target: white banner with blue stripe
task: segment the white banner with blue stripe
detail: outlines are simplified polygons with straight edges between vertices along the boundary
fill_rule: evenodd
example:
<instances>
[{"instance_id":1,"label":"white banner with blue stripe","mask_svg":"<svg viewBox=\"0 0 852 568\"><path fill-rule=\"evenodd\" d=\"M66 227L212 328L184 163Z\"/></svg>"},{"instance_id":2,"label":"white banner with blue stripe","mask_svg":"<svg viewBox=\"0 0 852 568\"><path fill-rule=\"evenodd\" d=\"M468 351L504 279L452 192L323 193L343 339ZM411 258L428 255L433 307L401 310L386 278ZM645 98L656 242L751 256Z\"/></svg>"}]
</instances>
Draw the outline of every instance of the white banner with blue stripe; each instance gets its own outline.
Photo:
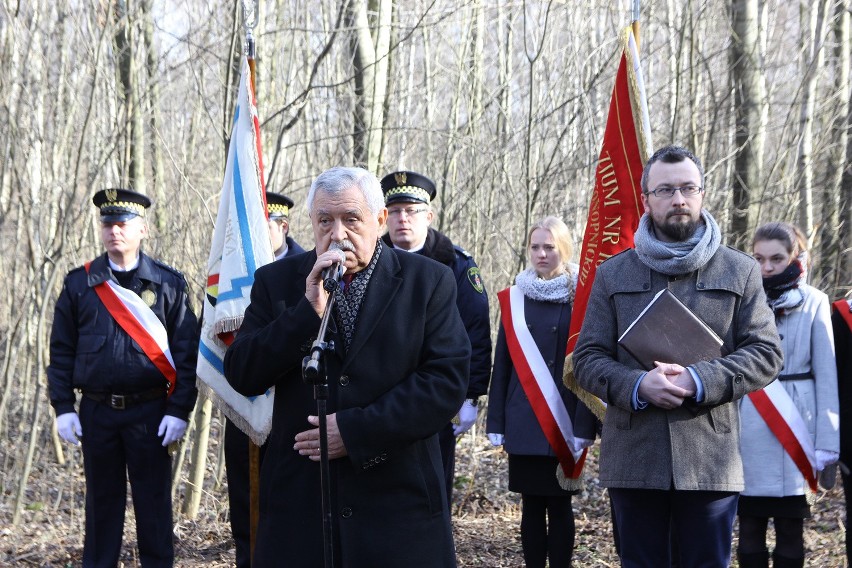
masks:
<instances>
[{"instance_id":1,"label":"white banner with blue stripe","mask_svg":"<svg viewBox=\"0 0 852 568\"><path fill-rule=\"evenodd\" d=\"M198 389L258 445L264 442L271 428L273 391L257 397L246 397L235 392L225 379L223 365L225 352L242 322L248 305L255 269L274 260L267 222L259 123L247 60L244 58L224 179L208 264L208 273L197 367Z\"/></svg>"}]
</instances>

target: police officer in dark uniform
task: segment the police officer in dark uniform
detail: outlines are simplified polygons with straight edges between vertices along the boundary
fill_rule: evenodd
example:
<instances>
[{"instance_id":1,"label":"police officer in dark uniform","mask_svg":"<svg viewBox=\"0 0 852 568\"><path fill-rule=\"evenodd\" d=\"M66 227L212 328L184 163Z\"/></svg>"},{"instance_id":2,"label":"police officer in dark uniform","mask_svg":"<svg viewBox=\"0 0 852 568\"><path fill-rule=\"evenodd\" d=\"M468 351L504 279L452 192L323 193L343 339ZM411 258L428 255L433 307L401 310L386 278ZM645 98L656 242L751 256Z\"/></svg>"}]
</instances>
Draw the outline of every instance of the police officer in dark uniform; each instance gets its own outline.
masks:
<instances>
[{"instance_id":1,"label":"police officer in dark uniform","mask_svg":"<svg viewBox=\"0 0 852 568\"><path fill-rule=\"evenodd\" d=\"M293 200L285 195L270 192L266 192L269 228L275 259L276 260L306 251L289 236L289 218L290 210L294 205Z\"/></svg>"},{"instance_id":2,"label":"police officer in dark uniform","mask_svg":"<svg viewBox=\"0 0 852 568\"><path fill-rule=\"evenodd\" d=\"M466 399L455 420L439 434L449 503L452 503L455 445L456 438L471 428L477 418L478 398L486 394L489 385L491 364L491 341L487 294L478 267L469 253L452 243L449 238L429 226L434 218L430 204L437 192L435 184L426 176L410 171L398 171L385 176L381 181L388 213L388 231L383 237L384 242L391 246L426 256L450 267L455 276L457 285L457 306L471 344L470 380Z\"/></svg>"},{"instance_id":3,"label":"police officer in dark uniform","mask_svg":"<svg viewBox=\"0 0 852 568\"><path fill-rule=\"evenodd\" d=\"M185 279L180 272L141 253L140 246L148 231L144 216L151 202L146 196L122 188L98 191L92 201L100 209L101 237L107 252L67 274L54 313L48 370L49 394L61 438L75 445L82 441L86 487L86 510L83 567L115 567L119 561L126 503L126 484L129 476L136 518L139 557L144 567L171 567L174 561L171 490L171 459L167 447L181 438L196 400L195 372L198 343L198 322L190 307ZM82 393L77 415L75 388Z\"/></svg>"},{"instance_id":4,"label":"police officer in dark uniform","mask_svg":"<svg viewBox=\"0 0 852 568\"><path fill-rule=\"evenodd\" d=\"M229 515L236 552L236 568L249 568L251 564L251 522L249 438L230 420L226 419L225 436L225 452L226 472L228 483ZM305 252L299 244L289 236L289 215L295 201L284 195L266 191L269 230L275 260ZM266 443L258 448L258 472L265 456Z\"/></svg>"}]
</instances>

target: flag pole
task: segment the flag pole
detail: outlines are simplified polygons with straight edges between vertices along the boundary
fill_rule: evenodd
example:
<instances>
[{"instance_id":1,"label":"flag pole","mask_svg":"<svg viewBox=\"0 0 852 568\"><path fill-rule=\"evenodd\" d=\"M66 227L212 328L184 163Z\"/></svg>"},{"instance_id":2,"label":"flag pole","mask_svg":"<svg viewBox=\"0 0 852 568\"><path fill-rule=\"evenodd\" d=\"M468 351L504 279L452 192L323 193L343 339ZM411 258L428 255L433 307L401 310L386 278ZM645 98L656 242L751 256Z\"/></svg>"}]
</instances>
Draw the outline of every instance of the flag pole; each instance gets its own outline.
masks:
<instances>
[{"instance_id":1,"label":"flag pole","mask_svg":"<svg viewBox=\"0 0 852 568\"><path fill-rule=\"evenodd\" d=\"M641 0L633 0L632 17L632 21L631 25L637 48L637 51L639 51L641 47L640 36L640 6Z\"/></svg>"},{"instance_id":2,"label":"flag pole","mask_svg":"<svg viewBox=\"0 0 852 568\"><path fill-rule=\"evenodd\" d=\"M259 526L259 493L260 459L260 446L247 436L248 442L249 488L249 528L250 546L249 550L250 560L253 564L258 524ZM243 25L246 32L246 38L245 49L249 71L251 96L256 108L257 104L256 69L256 45L252 30L258 25L259 12L256 4L252 10L253 20L249 22L246 4L242 3ZM261 186L265 187L261 168Z\"/></svg>"},{"instance_id":3,"label":"flag pole","mask_svg":"<svg viewBox=\"0 0 852 568\"><path fill-rule=\"evenodd\" d=\"M602 401L579 385L574 375L573 353L586 312L587 303L598 265L608 258L633 246L633 237L643 212L640 187L642 170L650 147L650 130L644 86L638 59L639 0L633 0L633 23L623 28L619 36L622 51L616 75L600 153L596 167L595 184L591 197L587 222L580 251L578 280L576 287L563 376L563 382L601 421L607 409ZM563 489L576 488L579 477L567 476L568 471L557 472L557 477Z\"/></svg>"}]
</instances>

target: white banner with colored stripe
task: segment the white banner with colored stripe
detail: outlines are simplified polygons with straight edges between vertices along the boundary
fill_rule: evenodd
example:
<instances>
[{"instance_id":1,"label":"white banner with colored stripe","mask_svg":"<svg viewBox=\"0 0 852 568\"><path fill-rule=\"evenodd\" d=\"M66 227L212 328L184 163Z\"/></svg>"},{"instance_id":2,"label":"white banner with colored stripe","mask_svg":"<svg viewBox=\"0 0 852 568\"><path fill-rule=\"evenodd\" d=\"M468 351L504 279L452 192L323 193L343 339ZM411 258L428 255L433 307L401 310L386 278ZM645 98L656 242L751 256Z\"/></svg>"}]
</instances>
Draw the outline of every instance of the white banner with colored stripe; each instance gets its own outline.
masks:
<instances>
[{"instance_id":1,"label":"white banner with colored stripe","mask_svg":"<svg viewBox=\"0 0 852 568\"><path fill-rule=\"evenodd\" d=\"M524 309L524 295L516 285L498 293L501 309L501 317L508 347L514 368L539 424L558 459L567 478L577 478L581 474L587 448L592 444L593 440L575 438L572 422L557 385L527 326Z\"/></svg>"},{"instance_id":2,"label":"white banner with colored stripe","mask_svg":"<svg viewBox=\"0 0 852 568\"><path fill-rule=\"evenodd\" d=\"M208 277L204 306L197 369L198 389L215 403L229 419L259 445L264 442L271 428L273 401L272 389L262 396L246 397L234 391L224 376L224 355L242 321L248 304L255 271L258 267L273 261L273 252L268 229L259 124L248 64L244 57L226 168L208 263Z\"/></svg>"},{"instance_id":3,"label":"white banner with colored stripe","mask_svg":"<svg viewBox=\"0 0 852 568\"><path fill-rule=\"evenodd\" d=\"M806 425L793 401L778 379L762 389L748 394L756 409L804 477L812 491L817 492L816 462L814 445Z\"/></svg>"}]
</instances>

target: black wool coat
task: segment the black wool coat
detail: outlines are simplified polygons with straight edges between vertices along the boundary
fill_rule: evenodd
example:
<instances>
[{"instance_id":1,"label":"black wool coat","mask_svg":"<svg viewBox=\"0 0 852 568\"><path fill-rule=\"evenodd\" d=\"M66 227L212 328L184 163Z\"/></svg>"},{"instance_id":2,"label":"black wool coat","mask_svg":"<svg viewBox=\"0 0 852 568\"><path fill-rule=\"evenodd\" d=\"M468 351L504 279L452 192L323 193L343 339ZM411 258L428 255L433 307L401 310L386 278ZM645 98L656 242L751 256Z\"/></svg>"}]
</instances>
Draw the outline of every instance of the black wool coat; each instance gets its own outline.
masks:
<instances>
[{"instance_id":1,"label":"black wool coat","mask_svg":"<svg viewBox=\"0 0 852 568\"><path fill-rule=\"evenodd\" d=\"M443 567L456 565L437 434L450 421L464 399L468 384L470 344L455 305L456 287L451 271L434 261L385 247L373 272L361 306L350 351L343 353L344 342L332 319L330 327L336 350L326 358L329 386L328 413L336 413L338 427L349 456L331 461L331 500L336 565L359 568L380 566ZM250 305L237 338L226 354L225 369L229 382L244 395L257 395L275 386L274 419L261 472L260 519L254 559L257 567L280 566L313 568L324 564L319 465L293 450L295 434L311 428L306 417L317 413L312 387L301 380L301 364L318 332L320 320L304 296L306 278L316 260L315 250L271 263L256 272Z\"/></svg>"},{"instance_id":2,"label":"black wool coat","mask_svg":"<svg viewBox=\"0 0 852 568\"><path fill-rule=\"evenodd\" d=\"M505 435L504 449L510 454L556 456L541 427L520 382L507 345L505 330L501 322L498 335L491 386L489 393L486 431L490 433L501 433ZM597 422L590 410L571 392L564 386L562 376L573 304L537 301L524 296L524 315L531 335L549 369L571 419L575 437L593 440L596 436Z\"/></svg>"}]
</instances>

